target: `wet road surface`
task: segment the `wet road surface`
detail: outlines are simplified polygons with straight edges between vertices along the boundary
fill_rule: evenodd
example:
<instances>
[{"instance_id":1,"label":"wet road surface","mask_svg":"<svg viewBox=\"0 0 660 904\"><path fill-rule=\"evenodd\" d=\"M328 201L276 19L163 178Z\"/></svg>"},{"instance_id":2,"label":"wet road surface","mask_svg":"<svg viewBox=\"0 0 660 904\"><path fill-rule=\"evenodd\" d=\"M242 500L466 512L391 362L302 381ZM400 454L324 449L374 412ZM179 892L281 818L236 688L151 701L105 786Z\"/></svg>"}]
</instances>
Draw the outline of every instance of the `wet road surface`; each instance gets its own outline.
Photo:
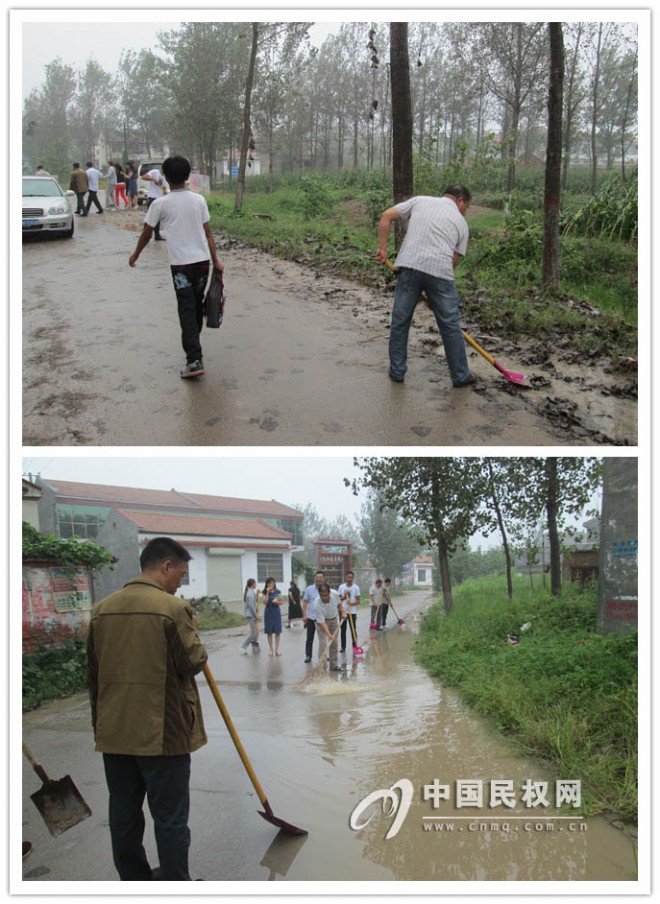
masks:
<instances>
[{"instance_id":1,"label":"wet road surface","mask_svg":"<svg viewBox=\"0 0 660 904\"><path fill-rule=\"evenodd\" d=\"M394 384L386 376L390 302L358 284L315 277L314 272L251 249L229 249L222 252L229 297L225 322L220 329L202 331L206 375L198 380L181 381L178 371L184 363L165 243L150 243L133 270L127 264L141 226L144 212L78 216L73 240L28 241L23 244L23 445L143 445L468 446L584 444L587 440L551 424L520 389L513 388L476 353L470 353L470 364L481 380L478 389L452 390L430 312L418 308L406 384Z\"/></svg>"},{"instance_id":2,"label":"wet road surface","mask_svg":"<svg viewBox=\"0 0 660 904\"><path fill-rule=\"evenodd\" d=\"M291 893L376 892L439 891L438 882L634 881L635 873L633 842L627 833L611 826L605 818L552 821L553 807L527 810L519 798L513 810L456 809L454 792L435 810L430 800L423 800L422 788L436 781L452 787L457 780L511 780L517 789L527 779L553 781L543 763L517 755L506 741L470 713L455 694L441 687L413 663L412 650L420 611L429 601L426 593L414 591L394 603L406 626L390 625L385 633L369 633L365 612L358 619L358 637L367 654L362 661L344 653L345 670L336 677L303 663L304 637L300 627L283 631L281 658L269 658L264 637L260 655L243 657L238 652L243 631L209 632L203 636L210 654L210 665L237 730L276 816L309 831L303 838L284 836L257 814L260 805L203 678L199 679L209 743L192 756L191 807L191 873L217 884L213 890L223 894L257 892L268 881L292 882ZM112 865L106 815L107 801L101 755L94 752L86 696L78 695L24 715L24 737L54 779L70 774L94 815L57 838L51 838L29 796L40 786L27 761L23 761L23 837L33 841L34 851L23 866L24 889L29 881L52 883L46 890L62 893L62 882L94 883L118 881ZM393 822L376 803L370 824L359 831L349 827L350 815L366 795L408 779L414 791L411 807L395 837L384 839ZM152 864L156 862L150 830L145 845Z\"/></svg>"}]
</instances>

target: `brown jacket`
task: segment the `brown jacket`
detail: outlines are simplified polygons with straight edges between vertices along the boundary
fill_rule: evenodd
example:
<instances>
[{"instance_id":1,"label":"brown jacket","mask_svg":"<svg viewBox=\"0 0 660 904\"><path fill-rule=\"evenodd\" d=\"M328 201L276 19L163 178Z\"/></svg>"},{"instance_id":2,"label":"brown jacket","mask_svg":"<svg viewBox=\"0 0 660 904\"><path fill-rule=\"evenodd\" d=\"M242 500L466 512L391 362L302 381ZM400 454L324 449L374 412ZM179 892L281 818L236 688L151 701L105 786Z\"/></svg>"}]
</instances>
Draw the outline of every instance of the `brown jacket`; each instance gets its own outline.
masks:
<instances>
[{"instance_id":1,"label":"brown jacket","mask_svg":"<svg viewBox=\"0 0 660 904\"><path fill-rule=\"evenodd\" d=\"M74 169L71 174L70 189L78 194L85 193L88 191L88 178L86 172L80 168Z\"/></svg>"},{"instance_id":2,"label":"brown jacket","mask_svg":"<svg viewBox=\"0 0 660 904\"><path fill-rule=\"evenodd\" d=\"M93 610L87 638L87 675L97 752L133 755L178 755L190 753L207 742L198 690L193 676L202 670L208 656L192 623L192 610L185 601L165 591L153 581L140 577L128 582L125 587L102 600Z\"/></svg>"}]
</instances>

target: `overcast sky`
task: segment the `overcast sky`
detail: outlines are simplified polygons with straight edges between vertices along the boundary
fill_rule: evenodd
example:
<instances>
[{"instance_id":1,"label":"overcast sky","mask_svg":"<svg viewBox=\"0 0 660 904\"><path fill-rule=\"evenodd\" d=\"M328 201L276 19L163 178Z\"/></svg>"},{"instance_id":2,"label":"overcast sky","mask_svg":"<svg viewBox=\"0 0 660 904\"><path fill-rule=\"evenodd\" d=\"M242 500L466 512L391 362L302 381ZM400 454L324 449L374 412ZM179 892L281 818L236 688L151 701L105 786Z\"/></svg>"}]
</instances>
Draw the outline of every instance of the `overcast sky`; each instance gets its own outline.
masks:
<instances>
[{"instance_id":1,"label":"overcast sky","mask_svg":"<svg viewBox=\"0 0 660 904\"><path fill-rule=\"evenodd\" d=\"M58 57L65 63L77 69L83 68L89 59L93 59L111 75L117 71L121 54L126 50L139 51L145 47L157 51L159 33L173 29L187 18L185 11L159 10L148 19L144 9L135 13L129 23L127 10L106 10L97 12L98 20L85 22L63 21L46 21L46 18L64 15L62 10L44 14L43 21L22 23L22 97L27 97L33 89L42 87L45 80L44 67ZM338 23L316 23L310 30L310 41L319 47L328 35L339 28ZM298 20L310 20L312 10L300 10L297 15ZM69 16L76 11L66 11ZM83 11L78 11L79 18Z\"/></svg>"},{"instance_id":2,"label":"overcast sky","mask_svg":"<svg viewBox=\"0 0 660 904\"><path fill-rule=\"evenodd\" d=\"M18 90L17 79L22 79L22 96L26 97L33 89L41 87L44 81L44 66L58 57L66 64L81 68L92 58L111 74L116 73L122 50L157 49L159 32L170 30L184 21L250 21L258 11L261 21L314 21L309 37L315 46L321 46L327 35L336 32L341 21L387 21L393 12L378 6L374 9L327 9L313 2L298 10L282 9L272 2L263 2L263 6L274 10L268 17L268 9L162 9L95 8L93 2L83 9L41 8L51 6L46 0L36 9L13 9L10 14L16 29L16 42L10 42L12 64L20 45L22 62L20 68L12 65L11 74L14 90ZM504 8L492 0L480 0L479 9L406 9L408 21L430 21L444 19L474 21L484 18L483 7L488 8L488 19L510 21L520 18L528 20L543 18L543 5L531 3L513 10L517 3ZM605 10L585 1L578 10L561 9L562 22L578 18L623 20L627 18L625 11Z\"/></svg>"},{"instance_id":3,"label":"overcast sky","mask_svg":"<svg viewBox=\"0 0 660 904\"><path fill-rule=\"evenodd\" d=\"M322 517L332 521L341 514L351 518L359 514L361 503L343 483L344 476L351 479L359 474L350 455L339 457L305 457L243 456L239 458L225 457L163 457L150 453L143 456L120 457L27 457L23 459L23 473L40 474L45 478L167 490L174 489L184 492L206 493L214 495L277 501L289 505L312 503Z\"/></svg>"}]
</instances>

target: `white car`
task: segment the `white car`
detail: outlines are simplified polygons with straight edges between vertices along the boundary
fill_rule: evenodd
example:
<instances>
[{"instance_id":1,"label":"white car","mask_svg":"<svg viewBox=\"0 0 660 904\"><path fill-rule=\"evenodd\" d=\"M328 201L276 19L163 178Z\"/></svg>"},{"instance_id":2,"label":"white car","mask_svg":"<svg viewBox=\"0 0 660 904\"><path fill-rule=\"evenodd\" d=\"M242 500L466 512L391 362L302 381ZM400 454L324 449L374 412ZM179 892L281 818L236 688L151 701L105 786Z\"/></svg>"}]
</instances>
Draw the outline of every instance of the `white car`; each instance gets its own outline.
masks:
<instances>
[{"instance_id":1,"label":"white car","mask_svg":"<svg viewBox=\"0 0 660 904\"><path fill-rule=\"evenodd\" d=\"M70 239L74 232L74 217L68 196L72 191L65 194L55 178L42 176L23 176L22 221L23 235L32 234L60 234Z\"/></svg>"}]
</instances>

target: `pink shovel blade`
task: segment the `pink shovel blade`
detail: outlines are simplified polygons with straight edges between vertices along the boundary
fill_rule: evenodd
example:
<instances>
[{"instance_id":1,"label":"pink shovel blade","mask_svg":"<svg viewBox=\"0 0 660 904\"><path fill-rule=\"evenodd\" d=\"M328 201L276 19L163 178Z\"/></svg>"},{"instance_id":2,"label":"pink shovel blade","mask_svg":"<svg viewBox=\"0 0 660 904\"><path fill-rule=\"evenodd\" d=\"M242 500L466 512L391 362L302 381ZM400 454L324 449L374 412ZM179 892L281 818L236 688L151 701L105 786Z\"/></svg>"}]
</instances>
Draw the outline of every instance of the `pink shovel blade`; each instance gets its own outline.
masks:
<instances>
[{"instance_id":1,"label":"pink shovel blade","mask_svg":"<svg viewBox=\"0 0 660 904\"><path fill-rule=\"evenodd\" d=\"M365 652L362 647L356 646L353 650L354 655L359 656L364 656Z\"/></svg>"},{"instance_id":2,"label":"pink shovel blade","mask_svg":"<svg viewBox=\"0 0 660 904\"><path fill-rule=\"evenodd\" d=\"M529 389L530 387L526 380L526 375L509 371L503 368L497 361L493 360L493 364L498 371L510 382Z\"/></svg>"}]
</instances>

